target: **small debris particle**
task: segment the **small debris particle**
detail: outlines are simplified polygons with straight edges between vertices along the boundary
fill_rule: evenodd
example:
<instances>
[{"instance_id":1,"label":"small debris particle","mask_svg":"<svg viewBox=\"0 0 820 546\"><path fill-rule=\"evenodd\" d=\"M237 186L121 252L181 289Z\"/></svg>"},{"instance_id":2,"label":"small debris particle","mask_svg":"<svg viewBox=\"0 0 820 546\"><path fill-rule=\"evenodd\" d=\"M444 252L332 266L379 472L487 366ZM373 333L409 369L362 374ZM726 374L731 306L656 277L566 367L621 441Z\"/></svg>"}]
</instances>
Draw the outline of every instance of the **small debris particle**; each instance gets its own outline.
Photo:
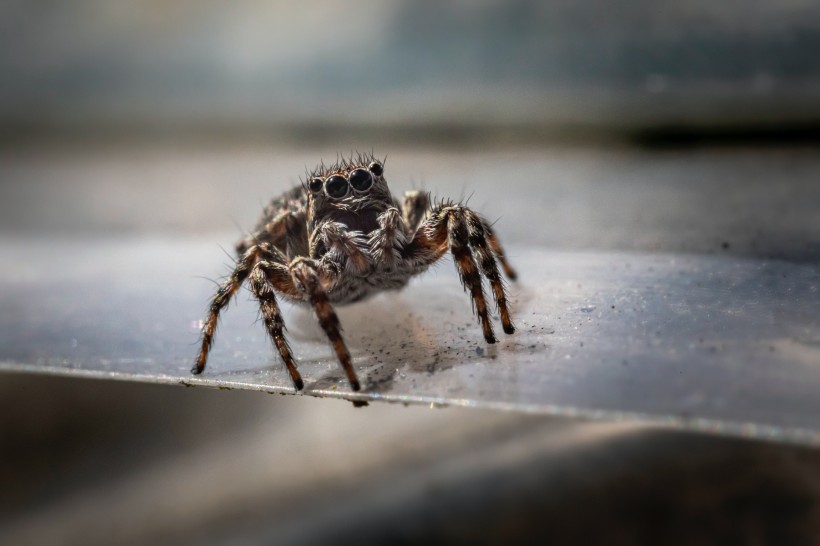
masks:
<instances>
[{"instance_id":1,"label":"small debris particle","mask_svg":"<svg viewBox=\"0 0 820 546\"><path fill-rule=\"evenodd\" d=\"M730 247L730 243L727 241L725 241L721 243L721 248L724 250L728 250Z\"/></svg>"},{"instance_id":2,"label":"small debris particle","mask_svg":"<svg viewBox=\"0 0 820 546\"><path fill-rule=\"evenodd\" d=\"M480 357L484 356L485 352L484 348L479 346L480 347L476 347L475 351L476 355Z\"/></svg>"}]
</instances>

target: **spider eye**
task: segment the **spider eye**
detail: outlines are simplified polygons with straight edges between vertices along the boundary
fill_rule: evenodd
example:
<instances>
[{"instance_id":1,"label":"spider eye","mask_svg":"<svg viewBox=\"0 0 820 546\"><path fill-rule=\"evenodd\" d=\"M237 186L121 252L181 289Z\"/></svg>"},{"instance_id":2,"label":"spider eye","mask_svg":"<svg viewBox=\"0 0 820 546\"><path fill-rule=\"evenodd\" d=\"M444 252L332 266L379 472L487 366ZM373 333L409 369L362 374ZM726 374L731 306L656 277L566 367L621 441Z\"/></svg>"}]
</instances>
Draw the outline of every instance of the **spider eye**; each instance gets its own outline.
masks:
<instances>
[{"instance_id":1,"label":"spider eye","mask_svg":"<svg viewBox=\"0 0 820 546\"><path fill-rule=\"evenodd\" d=\"M381 176L383 173L383 167L381 163L377 161L374 161L369 165L368 169L376 176Z\"/></svg>"},{"instance_id":2,"label":"spider eye","mask_svg":"<svg viewBox=\"0 0 820 546\"><path fill-rule=\"evenodd\" d=\"M348 188L349 188L347 180L343 177L339 175L335 175L328 178L325 182L324 188L327 195L332 198L340 198L345 196L348 192Z\"/></svg>"},{"instance_id":3,"label":"spider eye","mask_svg":"<svg viewBox=\"0 0 820 546\"><path fill-rule=\"evenodd\" d=\"M362 192L368 190L372 185L373 179L370 173L363 169L356 169L350 173L349 178L350 185L357 191Z\"/></svg>"},{"instance_id":4,"label":"spider eye","mask_svg":"<svg viewBox=\"0 0 820 546\"><path fill-rule=\"evenodd\" d=\"M320 191L322 187L323 183L323 179L317 177L312 179L311 179L308 185L311 192L316 193Z\"/></svg>"}]
</instances>

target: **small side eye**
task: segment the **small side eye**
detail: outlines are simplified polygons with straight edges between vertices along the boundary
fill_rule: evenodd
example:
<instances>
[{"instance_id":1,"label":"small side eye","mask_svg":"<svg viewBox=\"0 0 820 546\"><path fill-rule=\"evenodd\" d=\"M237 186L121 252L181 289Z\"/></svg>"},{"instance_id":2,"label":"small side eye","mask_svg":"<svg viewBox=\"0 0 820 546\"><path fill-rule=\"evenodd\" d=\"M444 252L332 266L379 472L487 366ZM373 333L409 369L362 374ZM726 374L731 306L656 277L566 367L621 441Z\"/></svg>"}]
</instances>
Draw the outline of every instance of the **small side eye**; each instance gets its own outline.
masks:
<instances>
[{"instance_id":1,"label":"small side eye","mask_svg":"<svg viewBox=\"0 0 820 546\"><path fill-rule=\"evenodd\" d=\"M354 190L361 192L368 190L373 185L373 179L370 173L363 169L356 169L349 174L349 181Z\"/></svg>"},{"instance_id":2,"label":"small side eye","mask_svg":"<svg viewBox=\"0 0 820 546\"><path fill-rule=\"evenodd\" d=\"M340 198L345 196L348 192L349 187L346 179L338 174L327 178L324 185L325 193L332 198Z\"/></svg>"},{"instance_id":3,"label":"small side eye","mask_svg":"<svg viewBox=\"0 0 820 546\"><path fill-rule=\"evenodd\" d=\"M323 183L323 179L317 177L313 178L309 181L308 187L311 192L316 193L321 190Z\"/></svg>"},{"instance_id":4,"label":"small side eye","mask_svg":"<svg viewBox=\"0 0 820 546\"><path fill-rule=\"evenodd\" d=\"M369 165L368 169L376 176L381 176L383 173L383 167L381 163L377 161L374 161Z\"/></svg>"}]
</instances>

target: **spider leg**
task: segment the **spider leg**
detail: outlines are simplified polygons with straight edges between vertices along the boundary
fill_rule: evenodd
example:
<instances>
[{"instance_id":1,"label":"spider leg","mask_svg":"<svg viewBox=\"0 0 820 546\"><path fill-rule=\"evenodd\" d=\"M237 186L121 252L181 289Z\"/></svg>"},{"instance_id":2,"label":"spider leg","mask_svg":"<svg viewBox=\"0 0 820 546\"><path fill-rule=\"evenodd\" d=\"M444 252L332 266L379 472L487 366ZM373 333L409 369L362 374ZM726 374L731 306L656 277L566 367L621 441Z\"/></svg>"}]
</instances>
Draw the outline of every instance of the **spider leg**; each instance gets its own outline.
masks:
<instances>
[{"instance_id":1,"label":"spider leg","mask_svg":"<svg viewBox=\"0 0 820 546\"><path fill-rule=\"evenodd\" d=\"M321 283L316 262L307 258L298 258L289 265L294 284L307 295L322 328L330 340L338 359L346 374L352 390L360 391L360 384L351 362L351 357L342 337L340 324L336 314Z\"/></svg>"},{"instance_id":2,"label":"spider leg","mask_svg":"<svg viewBox=\"0 0 820 546\"><path fill-rule=\"evenodd\" d=\"M202 329L202 339L200 349L191 372L198 375L204 370L209 352L211 348L220 312L230 301L247 278L251 270L256 264L262 251L257 244L247 249L238 261L231 275L225 280L211 300L208 313Z\"/></svg>"},{"instance_id":3,"label":"spider leg","mask_svg":"<svg viewBox=\"0 0 820 546\"><path fill-rule=\"evenodd\" d=\"M449 204L442 204L431 211L428 218L419 228L414 238L404 249L404 258L414 272L419 272L441 258L448 248L452 252L457 270L463 285L470 293L474 310L480 321L485 339L489 343L495 343L496 339L491 324L481 277L482 273L488 278L493 295L500 312L504 331L509 334L514 333L514 327L511 321L507 301L506 292L498 271L491 243L485 228L486 222L468 208Z\"/></svg>"},{"instance_id":4,"label":"spider leg","mask_svg":"<svg viewBox=\"0 0 820 546\"><path fill-rule=\"evenodd\" d=\"M448 243L461 279L466 288L470 291L475 311L481 323L484 337L487 343L491 344L496 342L489 316L483 287L477 265L468 247L469 241L469 233L462 210L454 209L446 215Z\"/></svg>"},{"instance_id":5,"label":"spider leg","mask_svg":"<svg viewBox=\"0 0 820 546\"><path fill-rule=\"evenodd\" d=\"M262 316L267 332L274 342L295 386L296 390L301 390L304 384L292 356L290 348L284 335L285 325L276 299L274 284L269 277L275 276L282 267L260 259L254 267L250 274L250 286L253 293L259 302Z\"/></svg>"},{"instance_id":6,"label":"spider leg","mask_svg":"<svg viewBox=\"0 0 820 546\"><path fill-rule=\"evenodd\" d=\"M199 374L204 370L213 341L220 313L233 297L260 261L264 259L273 263L286 263L287 261L282 252L273 247L268 243L260 243L249 247L237 262L233 272L220 286L210 303L209 310L202 329L202 338L200 350L196 358L192 373ZM279 271L277 276L273 276L273 265L267 265L266 270L271 281L278 290L295 299L301 299L302 296L293 285L288 271L283 267L284 272Z\"/></svg>"},{"instance_id":7,"label":"spider leg","mask_svg":"<svg viewBox=\"0 0 820 546\"><path fill-rule=\"evenodd\" d=\"M405 247L406 256L414 270L420 271L441 258L449 247L453 257L458 274L463 285L470 293L474 311L479 319L486 342L491 344L496 342L488 310L479 269L469 247L470 236L463 207L442 205L434 209L427 220L420 226L413 241Z\"/></svg>"},{"instance_id":8,"label":"spider leg","mask_svg":"<svg viewBox=\"0 0 820 546\"><path fill-rule=\"evenodd\" d=\"M513 281L517 279L517 273L510 265L507 260L504 252L497 237L492 229L491 225L486 220L481 219L482 226L483 226L487 241L489 245L502 267L506 276Z\"/></svg>"},{"instance_id":9,"label":"spider leg","mask_svg":"<svg viewBox=\"0 0 820 546\"><path fill-rule=\"evenodd\" d=\"M507 334L513 334L515 329L510 318L505 290L496 262L496 257L488 246L489 239L485 227L485 223L479 216L469 209L464 209L464 214L467 222L469 234L469 244L474 251L483 273L489 281L496 305L500 313L503 330Z\"/></svg>"}]
</instances>

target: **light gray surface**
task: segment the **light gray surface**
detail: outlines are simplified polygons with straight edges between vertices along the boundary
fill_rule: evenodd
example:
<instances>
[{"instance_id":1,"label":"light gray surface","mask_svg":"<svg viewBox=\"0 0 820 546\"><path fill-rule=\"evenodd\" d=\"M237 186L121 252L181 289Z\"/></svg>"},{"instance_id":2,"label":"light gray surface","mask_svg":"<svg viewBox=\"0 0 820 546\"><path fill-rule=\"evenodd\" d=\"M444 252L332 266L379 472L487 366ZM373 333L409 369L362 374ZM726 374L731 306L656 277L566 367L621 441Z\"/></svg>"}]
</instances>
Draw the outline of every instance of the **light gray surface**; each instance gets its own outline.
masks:
<instances>
[{"instance_id":1,"label":"light gray surface","mask_svg":"<svg viewBox=\"0 0 820 546\"><path fill-rule=\"evenodd\" d=\"M469 205L496 222L502 241L561 250L598 250L714 254L820 263L820 156L814 148L728 149L652 152L623 148L502 148L469 151L417 149L377 142L376 156L387 156L386 176L392 190L398 194L411 188L428 190L437 198L469 198ZM173 143L145 145L48 148L30 147L0 151L0 231L13 235L110 237L119 234L203 237L230 250L243 229L250 229L267 201L294 185L304 170L357 146L355 139L339 141L333 148L283 148L255 142L203 147ZM223 272L211 263L199 274L211 277ZM358 147L368 151L375 145L371 140Z\"/></svg>"},{"instance_id":2,"label":"light gray surface","mask_svg":"<svg viewBox=\"0 0 820 546\"><path fill-rule=\"evenodd\" d=\"M511 247L523 281L511 291L519 331L496 346L486 346L453 271L448 266L399 294L389 294L340 310L340 317L365 391L354 398L409 402L451 404L615 418L634 413L651 420L670 420L687 426L727 428L729 432L817 441L819 436L820 342L817 337L820 277L813 266L720 257L548 252ZM212 285L195 277L221 258L211 242L179 241L110 241L93 243L29 241L24 247L5 242L2 271L8 289L0 296L3 368L194 385L292 392L291 383L256 318L256 308L246 295L225 314L207 370L200 378L188 374L196 348L197 330ZM293 308L284 314L308 395L350 396L348 385L312 315Z\"/></svg>"},{"instance_id":3,"label":"light gray surface","mask_svg":"<svg viewBox=\"0 0 820 546\"><path fill-rule=\"evenodd\" d=\"M445 264L399 292L339 310L348 342L366 387L359 399L465 405L609 418L636 418L696 429L817 443L820 431L818 392L820 385L820 276L817 265L818 164L813 153L736 151L659 154L570 150L499 154L430 154L408 151L391 156L387 178L398 192L416 172L436 174L425 186L444 196L476 191L471 204L493 217L503 216L497 227L522 278L512 291L518 333L492 348L485 345L451 264ZM207 372L199 378L187 374L196 351L197 327L214 286L208 280L226 272L229 259L219 247L229 248L236 235L220 230L238 210L258 208L263 187L283 188L282 173L300 173L292 164L309 161L307 152L274 154L225 150L178 153L5 156L3 212L19 221L6 229L1 242L0 355L5 369L291 392L292 386L256 319L256 310L245 291L224 316ZM310 395L348 397L350 392L325 340L308 311L287 308L288 332ZM162 224L176 213L182 228ZM251 225L253 217L242 213L240 224Z\"/></svg>"}]
</instances>

